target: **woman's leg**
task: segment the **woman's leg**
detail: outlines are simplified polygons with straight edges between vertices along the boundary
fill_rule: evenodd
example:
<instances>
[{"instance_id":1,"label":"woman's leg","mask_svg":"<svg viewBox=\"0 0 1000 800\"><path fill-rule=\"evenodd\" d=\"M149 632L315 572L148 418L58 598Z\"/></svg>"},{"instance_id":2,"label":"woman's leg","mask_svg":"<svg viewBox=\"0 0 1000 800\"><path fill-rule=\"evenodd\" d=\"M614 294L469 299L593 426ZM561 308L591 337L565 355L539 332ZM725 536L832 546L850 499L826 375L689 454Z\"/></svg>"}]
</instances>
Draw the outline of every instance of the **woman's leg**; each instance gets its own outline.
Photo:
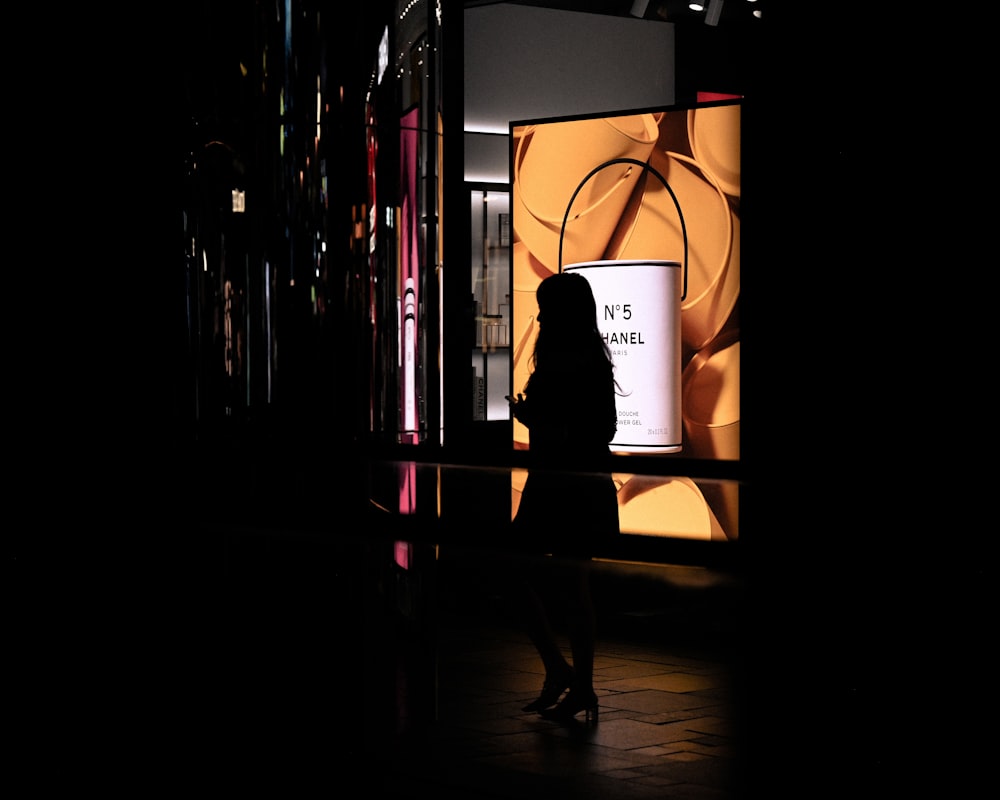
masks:
<instances>
[{"instance_id":1,"label":"woman's leg","mask_svg":"<svg viewBox=\"0 0 1000 800\"><path fill-rule=\"evenodd\" d=\"M545 718L561 721L570 721L583 710L588 722L597 722L598 702L593 686L593 668L596 632L595 610L590 590L590 579L589 566L582 562L568 568L566 586L567 616L573 656L574 676L569 686L569 690L560 702L554 707L541 712Z\"/></svg>"},{"instance_id":2,"label":"woman's leg","mask_svg":"<svg viewBox=\"0 0 1000 800\"><path fill-rule=\"evenodd\" d=\"M523 711L541 711L555 704L563 693L570 685L574 675L574 669L567 661L559 645L553 630L547 609L542 597L542 590L550 587L536 585L539 578L537 571L532 570L532 574L524 573L520 593L527 634L538 652L545 670L545 676L541 693L536 699L524 707Z\"/></svg>"},{"instance_id":3,"label":"woman's leg","mask_svg":"<svg viewBox=\"0 0 1000 800\"><path fill-rule=\"evenodd\" d=\"M590 571L588 565L583 564L570 567L566 589L568 601L567 620L575 673L572 688L589 692L593 691L593 669L596 633L596 614L590 587Z\"/></svg>"}]
</instances>

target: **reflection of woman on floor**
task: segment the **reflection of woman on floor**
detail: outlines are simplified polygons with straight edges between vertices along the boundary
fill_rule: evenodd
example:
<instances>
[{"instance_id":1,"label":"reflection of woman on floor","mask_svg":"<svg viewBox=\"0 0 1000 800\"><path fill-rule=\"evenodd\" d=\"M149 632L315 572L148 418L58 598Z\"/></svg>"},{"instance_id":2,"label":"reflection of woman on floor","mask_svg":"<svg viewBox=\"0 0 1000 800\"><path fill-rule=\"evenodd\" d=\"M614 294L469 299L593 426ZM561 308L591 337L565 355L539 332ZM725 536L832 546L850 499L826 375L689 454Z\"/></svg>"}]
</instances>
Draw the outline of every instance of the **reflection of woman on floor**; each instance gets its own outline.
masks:
<instances>
[{"instance_id":1,"label":"reflection of woman on floor","mask_svg":"<svg viewBox=\"0 0 1000 800\"><path fill-rule=\"evenodd\" d=\"M589 562L597 539L619 533L616 487L610 474L577 471L606 459L617 425L613 360L598 328L595 300L587 279L575 273L559 273L542 280L536 292L539 328L526 385L512 405L514 417L528 428L532 464L513 525L515 540L535 553L552 557L531 559L526 573L528 632L545 666L545 679L540 696L523 708L553 719L570 719L583 710L596 721L598 704L593 685L595 615L590 592ZM557 599L565 612L573 664L568 663L554 636L546 603Z\"/></svg>"}]
</instances>

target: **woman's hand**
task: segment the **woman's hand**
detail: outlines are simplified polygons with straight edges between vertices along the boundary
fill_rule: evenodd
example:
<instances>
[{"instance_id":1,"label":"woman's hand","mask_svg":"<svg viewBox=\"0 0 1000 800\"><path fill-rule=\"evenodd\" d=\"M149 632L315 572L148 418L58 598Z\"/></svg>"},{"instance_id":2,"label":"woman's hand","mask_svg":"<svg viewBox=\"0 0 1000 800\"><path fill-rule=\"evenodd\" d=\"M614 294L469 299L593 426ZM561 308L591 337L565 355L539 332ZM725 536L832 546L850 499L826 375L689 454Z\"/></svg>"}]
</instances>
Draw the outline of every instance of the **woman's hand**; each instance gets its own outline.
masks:
<instances>
[{"instance_id":1,"label":"woman's hand","mask_svg":"<svg viewBox=\"0 0 1000 800\"><path fill-rule=\"evenodd\" d=\"M516 397L507 396L506 398L510 405L512 413L514 418L526 425L528 424L526 420L528 405L522 393L518 393Z\"/></svg>"}]
</instances>

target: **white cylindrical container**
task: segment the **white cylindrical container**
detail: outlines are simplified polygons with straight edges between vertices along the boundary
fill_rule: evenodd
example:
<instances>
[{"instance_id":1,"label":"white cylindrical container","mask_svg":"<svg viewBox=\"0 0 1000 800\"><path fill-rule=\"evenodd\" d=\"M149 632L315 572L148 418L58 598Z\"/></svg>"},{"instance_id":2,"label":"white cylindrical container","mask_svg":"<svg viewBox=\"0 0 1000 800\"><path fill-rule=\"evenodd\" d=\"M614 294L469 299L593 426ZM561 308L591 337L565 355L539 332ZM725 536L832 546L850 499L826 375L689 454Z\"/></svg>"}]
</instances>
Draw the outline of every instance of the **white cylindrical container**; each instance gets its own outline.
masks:
<instances>
[{"instance_id":1,"label":"white cylindrical container","mask_svg":"<svg viewBox=\"0 0 1000 800\"><path fill-rule=\"evenodd\" d=\"M612 451L627 453L673 453L682 450L681 377L681 322L680 318L681 262L658 260L604 260L570 264L563 268L565 272L576 272L588 279L595 297L599 327L611 351L620 392L616 400L618 415L618 431L611 444Z\"/></svg>"}]
</instances>

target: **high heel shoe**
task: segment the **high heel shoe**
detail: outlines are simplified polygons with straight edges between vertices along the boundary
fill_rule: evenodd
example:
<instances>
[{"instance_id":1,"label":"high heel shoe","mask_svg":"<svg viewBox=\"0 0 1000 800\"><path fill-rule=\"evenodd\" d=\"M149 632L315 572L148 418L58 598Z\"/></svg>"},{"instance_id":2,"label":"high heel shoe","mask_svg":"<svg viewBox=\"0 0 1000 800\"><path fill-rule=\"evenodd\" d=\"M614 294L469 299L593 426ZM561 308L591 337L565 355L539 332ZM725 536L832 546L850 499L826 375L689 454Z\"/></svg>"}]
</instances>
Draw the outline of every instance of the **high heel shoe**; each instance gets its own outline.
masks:
<instances>
[{"instance_id":1,"label":"high heel shoe","mask_svg":"<svg viewBox=\"0 0 1000 800\"><path fill-rule=\"evenodd\" d=\"M553 707L540 712L541 716L546 719L563 722L567 722L574 719L580 711L585 711L585 722L597 724L598 720L598 702L596 694L592 691L571 690L566 695L563 700Z\"/></svg>"},{"instance_id":2,"label":"high heel shoe","mask_svg":"<svg viewBox=\"0 0 1000 800\"><path fill-rule=\"evenodd\" d=\"M522 708L523 712L542 711L554 705L573 680L574 673L571 667L554 677L546 676L541 693L536 699Z\"/></svg>"}]
</instances>

